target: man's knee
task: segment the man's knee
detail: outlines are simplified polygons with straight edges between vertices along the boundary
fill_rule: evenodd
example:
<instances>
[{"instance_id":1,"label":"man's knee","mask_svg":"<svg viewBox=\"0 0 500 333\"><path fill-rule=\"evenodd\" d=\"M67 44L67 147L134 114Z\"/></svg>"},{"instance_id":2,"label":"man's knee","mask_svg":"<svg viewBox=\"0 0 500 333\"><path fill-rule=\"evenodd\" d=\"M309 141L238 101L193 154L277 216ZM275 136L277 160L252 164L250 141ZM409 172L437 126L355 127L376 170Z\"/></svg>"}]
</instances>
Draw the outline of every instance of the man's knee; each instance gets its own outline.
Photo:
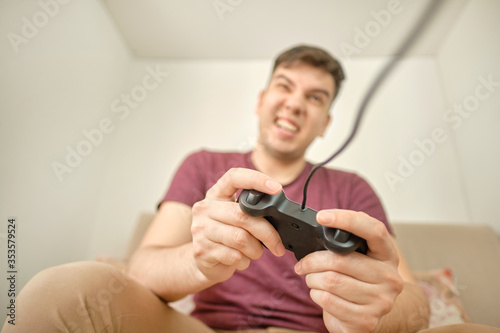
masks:
<instances>
[{"instance_id":1,"label":"man's knee","mask_svg":"<svg viewBox=\"0 0 500 333\"><path fill-rule=\"evenodd\" d=\"M121 292L130 283L130 278L124 273L110 265L96 262L78 262L52 267L44 270L37 274L25 287L27 293L35 288L38 292L45 290L52 295L69 292L71 295L81 291L92 293L101 299L105 299L111 295Z\"/></svg>"},{"instance_id":2,"label":"man's knee","mask_svg":"<svg viewBox=\"0 0 500 333\"><path fill-rule=\"evenodd\" d=\"M115 310L116 305L130 298L126 294L130 289L134 291L133 282L125 273L110 265L96 262L79 262L57 266L43 270L33 277L21 291L17 299L19 314L17 319L20 331L31 331L35 329L45 331L58 331L85 332L88 327L103 327L111 321L112 314ZM132 287L127 289L127 285Z\"/></svg>"},{"instance_id":3,"label":"man's knee","mask_svg":"<svg viewBox=\"0 0 500 333\"><path fill-rule=\"evenodd\" d=\"M26 304L32 304L37 307L43 304L50 307L52 305L57 307L59 311L74 311L79 315L92 315L92 312L99 312L104 310L116 296L124 291L126 287L131 281L127 275L110 265L96 262L80 262L67 264L46 269L37 274L23 289L19 297Z\"/></svg>"}]
</instances>

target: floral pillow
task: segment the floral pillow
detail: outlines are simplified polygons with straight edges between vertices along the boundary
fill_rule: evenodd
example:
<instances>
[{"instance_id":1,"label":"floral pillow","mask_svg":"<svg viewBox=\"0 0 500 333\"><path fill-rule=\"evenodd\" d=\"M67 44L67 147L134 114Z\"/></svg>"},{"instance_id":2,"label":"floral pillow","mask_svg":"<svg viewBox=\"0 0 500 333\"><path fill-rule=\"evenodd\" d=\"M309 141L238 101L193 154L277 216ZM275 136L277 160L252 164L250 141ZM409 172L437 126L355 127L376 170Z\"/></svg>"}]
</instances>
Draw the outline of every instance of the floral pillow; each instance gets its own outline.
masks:
<instances>
[{"instance_id":1,"label":"floral pillow","mask_svg":"<svg viewBox=\"0 0 500 333\"><path fill-rule=\"evenodd\" d=\"M471 322L465 311L459 297L459 292L456 286L452 271L447 268L428 271L420 271L414 272L415 277L429 300L430 308L429 328L440 326Z\"/></svg>"}]
</instances>

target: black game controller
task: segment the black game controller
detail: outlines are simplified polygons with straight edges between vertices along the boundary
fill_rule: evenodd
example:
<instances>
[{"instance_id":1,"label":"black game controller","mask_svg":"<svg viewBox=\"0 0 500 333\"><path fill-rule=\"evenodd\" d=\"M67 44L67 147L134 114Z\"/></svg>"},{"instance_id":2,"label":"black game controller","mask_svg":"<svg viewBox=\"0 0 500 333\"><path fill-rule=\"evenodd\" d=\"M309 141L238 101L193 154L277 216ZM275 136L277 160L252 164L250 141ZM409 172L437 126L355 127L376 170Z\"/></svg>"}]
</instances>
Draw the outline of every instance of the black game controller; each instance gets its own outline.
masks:
<instances>
[{"instance_id":1,"label":"black game controller","mask_svg":"<svg viewBox=\"0 0 500 333\"><path fill-rule=\"evenodd\" d=\"M308 254L315 251L327 249L337 253L345 254L355 251L366 254L368 248L365 240L351 233L338 229L326 227L317 223L316 218L317 211L309 208L302 210L299 204L288 199L282 190L279 194L273 195L269 195L253 190L243 190L238 199L241 210L250 216L259 217L263 217L270 222L279 234L286 249L290 250L294 253L297 260L299 260Z\"/></svg>"}]
</instances>

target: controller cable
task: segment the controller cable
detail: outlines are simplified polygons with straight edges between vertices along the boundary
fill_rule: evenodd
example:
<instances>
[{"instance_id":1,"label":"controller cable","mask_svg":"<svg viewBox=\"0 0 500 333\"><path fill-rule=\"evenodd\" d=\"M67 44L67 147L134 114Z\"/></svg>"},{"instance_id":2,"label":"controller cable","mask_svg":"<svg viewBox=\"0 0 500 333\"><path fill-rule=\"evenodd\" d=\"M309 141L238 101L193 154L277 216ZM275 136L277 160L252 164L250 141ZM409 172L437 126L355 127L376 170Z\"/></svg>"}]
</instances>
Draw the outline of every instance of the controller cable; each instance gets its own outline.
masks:
<instances>
[{"instance_id":1,"label":"controller cable","mask_svg":"<svg viewBox=\"0 0 500 333\"><path fill-rule=\"evenodd\" d=\"M398 62L408 51L418 38L433 16L437 11L443 0L429 0L429 3L420 18L418 22L395 54L394 58L381 70L363 99L357 114L351 133L341 147L326 160L314 166L307 177L303 190L303 199L301 207L301 211L306 209L307 193L309 183L312 177L317 170L331 161L336 157L350 144L357 132L366 110L367 106L378 89Z\"/></svg>"}]
</instances>

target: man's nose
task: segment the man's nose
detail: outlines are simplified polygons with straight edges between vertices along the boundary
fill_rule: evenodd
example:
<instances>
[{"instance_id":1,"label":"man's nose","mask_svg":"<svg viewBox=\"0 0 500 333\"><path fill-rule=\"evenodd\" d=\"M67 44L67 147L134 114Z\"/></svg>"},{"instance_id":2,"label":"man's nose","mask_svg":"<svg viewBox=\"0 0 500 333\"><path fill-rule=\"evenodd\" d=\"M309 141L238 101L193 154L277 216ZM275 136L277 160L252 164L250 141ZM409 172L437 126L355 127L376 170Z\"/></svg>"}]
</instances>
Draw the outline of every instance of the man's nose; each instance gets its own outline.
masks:
<instances>
[{"instance_id":1,"label":"man's nose","mask_svg":"<svg viewBox=\"0 0 500 333\"><path fill-rule=\"evenodd\" d=\"M292 114L297 116L302 114L305 110L305 104L306 102L304 97L301 93L297 92L288 95L285 101L285 108L287 111L292 113Z\"/></svg>"}]
</instances>

